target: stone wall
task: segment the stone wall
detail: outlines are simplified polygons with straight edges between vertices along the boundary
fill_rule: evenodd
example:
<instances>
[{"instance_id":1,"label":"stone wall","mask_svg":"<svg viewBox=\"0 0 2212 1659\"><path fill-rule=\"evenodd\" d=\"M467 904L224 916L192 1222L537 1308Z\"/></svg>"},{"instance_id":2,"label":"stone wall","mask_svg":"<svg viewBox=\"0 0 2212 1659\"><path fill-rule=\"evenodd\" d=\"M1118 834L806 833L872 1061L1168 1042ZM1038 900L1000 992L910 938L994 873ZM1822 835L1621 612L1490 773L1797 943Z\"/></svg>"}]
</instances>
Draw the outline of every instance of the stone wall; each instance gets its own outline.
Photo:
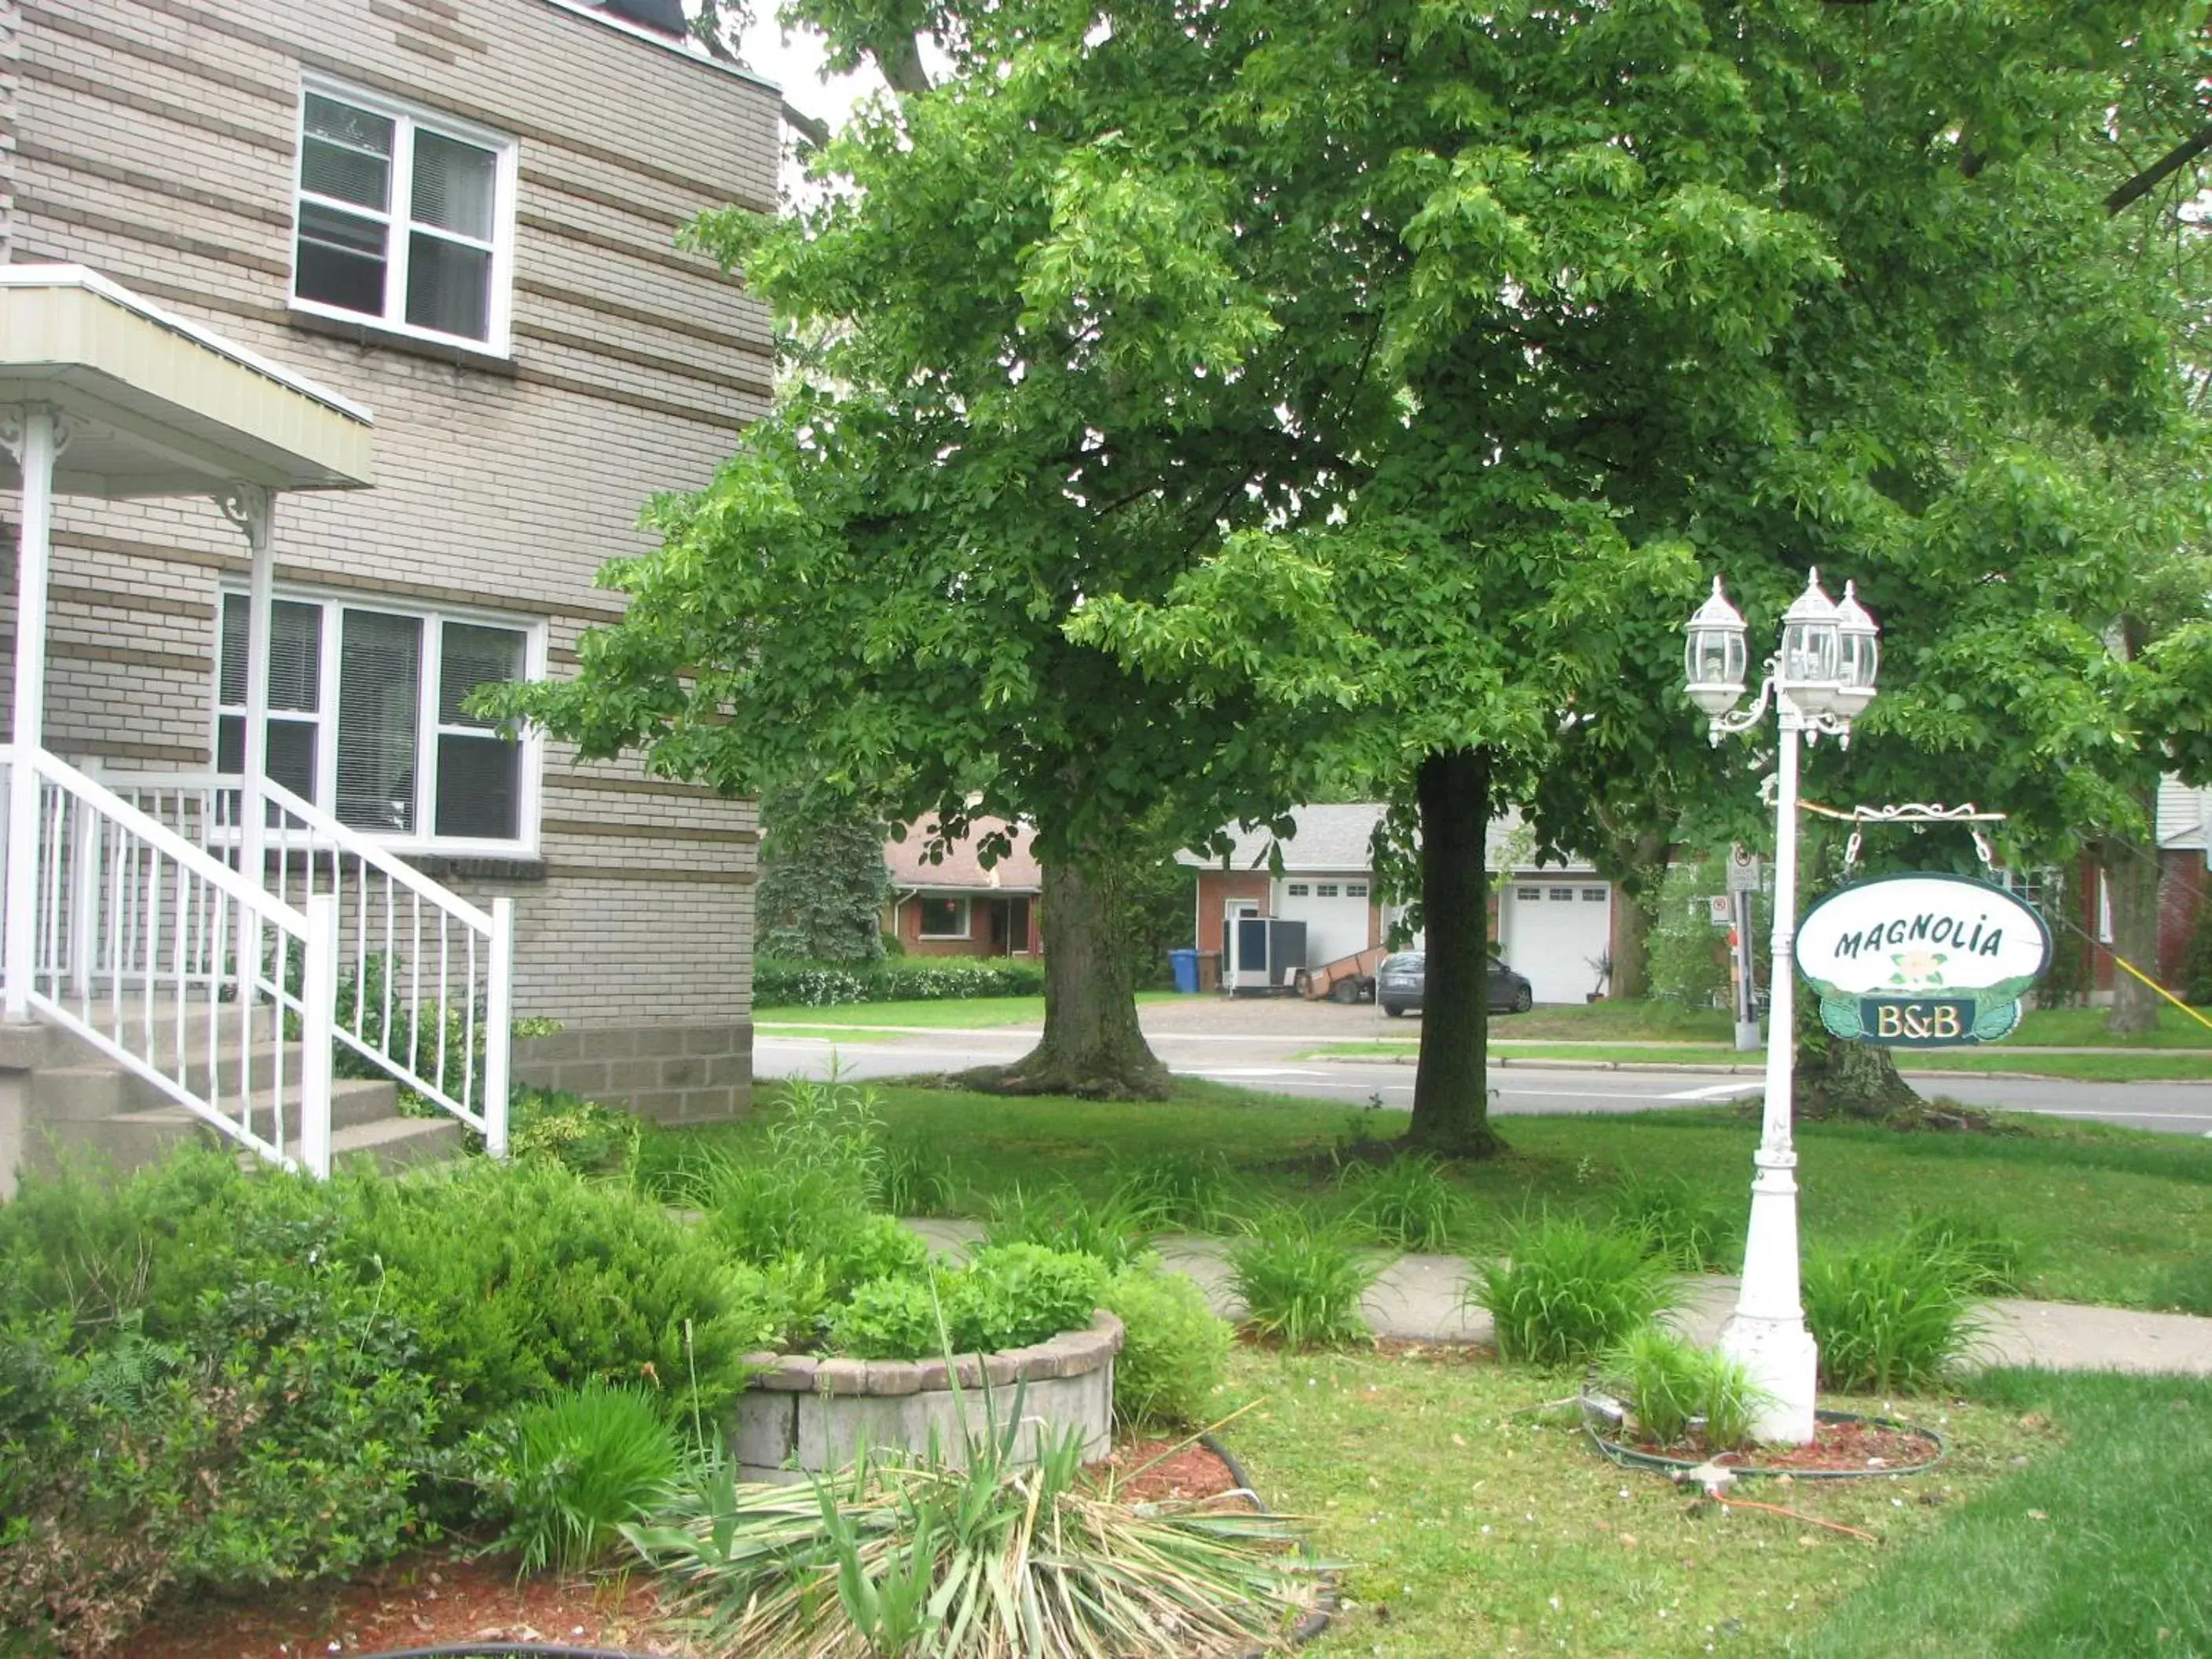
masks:
<instances>
[{"instance_id":1,"label":"stone wall","mask_svg":"<svg viewBox=\"0 0 2212 1659\"><path fill-rule=\"evenodd\" d=\"M863 1449L935 1453L956 1467L965 1465L966 1432L981 1435L993 1420L1003 1427L1018 1409L1024 1423L1014 1452L1019 1463L1035 1463L1045 1446L1072 1430L1080 1434L1085 1462L1105 1455L1112 1443L1114 1359L1125 1337L1120 1320L1102 1310L1087 1330L1064 1333L1041 1345L956 1360L870 1361L763 1354L751 1357L760 1370L733 1408L733 1442L744 1480L790 1481L851 1464Z\"/></svg>"}]
</instances>

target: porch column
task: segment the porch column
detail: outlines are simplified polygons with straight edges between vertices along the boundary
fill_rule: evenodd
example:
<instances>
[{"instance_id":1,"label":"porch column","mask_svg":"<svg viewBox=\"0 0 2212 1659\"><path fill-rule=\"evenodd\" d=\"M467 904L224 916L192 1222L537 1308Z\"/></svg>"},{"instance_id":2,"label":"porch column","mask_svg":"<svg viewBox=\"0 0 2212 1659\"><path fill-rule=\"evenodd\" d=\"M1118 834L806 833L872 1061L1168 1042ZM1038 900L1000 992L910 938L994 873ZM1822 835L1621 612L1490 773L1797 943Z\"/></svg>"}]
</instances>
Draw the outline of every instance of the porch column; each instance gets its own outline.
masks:
<instances>
[{"instance_id":1,"label":"porch column","mask_svg":"<svg viewBox=\"0 0 2212 1659\"><path fill-rule=\"evenodd\" d=\"M0 422L0 435L17 460L21 477L11 735L15 751L9 783L5 900L4 1014L9 1021L27 1021L35 960L39 782L32 761L42 744L53 467L67 440L60 418L52 408L34 404Z\"/></svg>"},{"instance_id":2,"label":"porch column","mask_svg":"<svg viewBox=\"0 0 2212 1659\"><path fill-rule=\"evenodd\" d=\"M264 884L266 811L261 790L266 775L267 684L271 652L274 569L272 545L273 495L267 488L240 482L231 485L216 499L222 511L246 536L251 556L243 769L244 783L240 796L240 872L258 887ZM244 975L258 975L262 945L258 923L245 941ZM274 987L281 995L284 963L278 962L274 968Z\"/></svg>"}]
</instances>

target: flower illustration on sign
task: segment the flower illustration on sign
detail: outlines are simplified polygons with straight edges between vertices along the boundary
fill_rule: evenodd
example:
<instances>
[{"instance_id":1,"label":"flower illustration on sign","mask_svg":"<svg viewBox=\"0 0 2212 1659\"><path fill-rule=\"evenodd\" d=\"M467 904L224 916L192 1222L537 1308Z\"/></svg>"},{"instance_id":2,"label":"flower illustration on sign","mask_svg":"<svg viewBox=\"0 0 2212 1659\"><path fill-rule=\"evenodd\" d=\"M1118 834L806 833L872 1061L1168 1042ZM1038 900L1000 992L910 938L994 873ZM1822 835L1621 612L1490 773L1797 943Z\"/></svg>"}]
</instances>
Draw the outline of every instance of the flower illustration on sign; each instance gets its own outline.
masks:
<instances>
[{"instance_id":1,"label":"flower illustration on sign","mask_svg":"<svg viewBox=\"0 0 2212 1659\"><path fill-rule=\"evenodd\" d=\"M1904 986L1941 986L1945 982L1942 967L1948 960L1948 953L1922 949L1898 953L1890 957L1897 970L1891 976L1891 983Z\"/></svg>"}]
</instances>

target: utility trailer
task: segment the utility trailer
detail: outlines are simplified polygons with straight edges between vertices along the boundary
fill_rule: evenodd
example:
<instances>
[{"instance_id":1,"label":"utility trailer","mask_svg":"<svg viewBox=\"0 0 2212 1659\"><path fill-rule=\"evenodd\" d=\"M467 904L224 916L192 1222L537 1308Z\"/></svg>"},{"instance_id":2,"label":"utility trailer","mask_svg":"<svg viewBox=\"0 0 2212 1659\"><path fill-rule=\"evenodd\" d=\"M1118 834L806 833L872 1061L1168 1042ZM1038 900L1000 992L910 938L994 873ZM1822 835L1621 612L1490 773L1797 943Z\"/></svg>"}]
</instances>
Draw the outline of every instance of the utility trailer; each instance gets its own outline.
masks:
<instances>
[{"instance_id":1,"label":"utility trailer","mask_svg":"<svg viewBox=\"0 0 2212 1659\"><path fill-rule=\"evenodd\" d=\"M1297 980L1297 988L1308 1000L1349 1003L1373 1000L1376 976L1389 951L1386 946L1376 946L1320 966L1301 970Z\"/></svg>"}]
</instances>

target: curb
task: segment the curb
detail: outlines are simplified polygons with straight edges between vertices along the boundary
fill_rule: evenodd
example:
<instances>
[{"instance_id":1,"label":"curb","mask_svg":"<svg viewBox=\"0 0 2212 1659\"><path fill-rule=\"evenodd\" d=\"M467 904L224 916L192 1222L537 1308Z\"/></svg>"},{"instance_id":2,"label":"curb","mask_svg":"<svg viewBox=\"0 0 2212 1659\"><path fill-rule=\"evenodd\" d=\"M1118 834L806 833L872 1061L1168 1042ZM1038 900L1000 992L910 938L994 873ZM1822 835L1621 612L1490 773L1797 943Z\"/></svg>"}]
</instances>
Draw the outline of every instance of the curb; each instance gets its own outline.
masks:
<instances>
[{"instance_id":1,"label":"curb","mask_svg":"<svg viewBox=\"0 0 2212 1659\"><path fill-rule=\"evenodd\" d=\"M1764 1062L1729 1065L1710 1063L1605 1060L1503 1056L1492 1054L1488 1064L1499 1069L1512 1069L1758 1076L1765 1073ZM1928 1069L1899 1066L1899 1076L1929 1079L1984 1079L2078 1084L2091 1080L2040 1073L2002 1070ZM1311 1054L1293 1057L1305 1064L1418 1066L1418 1055L1386 1055L1367 1056ZM2172 1085L2205 1082L2198 1079L2152 1079L2112 1081L2096 1080L2096 1086Z\"/></svg>"}]
</instances>

